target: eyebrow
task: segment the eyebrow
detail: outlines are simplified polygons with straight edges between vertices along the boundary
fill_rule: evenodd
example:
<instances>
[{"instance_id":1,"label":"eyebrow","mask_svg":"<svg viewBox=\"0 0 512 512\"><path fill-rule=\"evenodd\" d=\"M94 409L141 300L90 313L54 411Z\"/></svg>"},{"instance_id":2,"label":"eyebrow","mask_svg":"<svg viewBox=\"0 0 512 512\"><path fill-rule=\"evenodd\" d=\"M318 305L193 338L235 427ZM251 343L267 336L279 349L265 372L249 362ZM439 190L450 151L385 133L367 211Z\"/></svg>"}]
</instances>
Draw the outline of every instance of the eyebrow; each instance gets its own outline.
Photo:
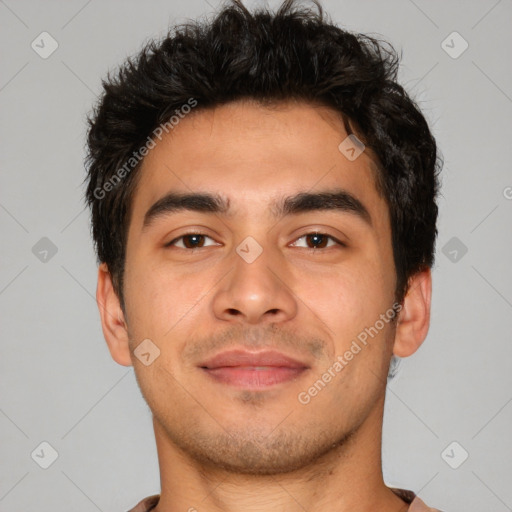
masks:
<instances>
[{"instance_id":1,"label":"eyebrow","mask_svg":"<svg viewBox=\"0 0 512 512\"><path fill-rule=\"evenodd\" d=\"M281 198L270 204L271 215L276 219L291 215L317 211L335 211L353 214L361 219L371 227L372 219L368 210L360 200L344 189L337 189L312 193L308 192L302 192L292 196ZM230 212L230 200L218 194L204 193L200 192L194 193L183 193L171 192L156 201L147 211L144 217L142 231L146 230L157 218L185 211L213 214L218 214L228 217L232 217L234 212Z\"/></svg>"}]
</instances>

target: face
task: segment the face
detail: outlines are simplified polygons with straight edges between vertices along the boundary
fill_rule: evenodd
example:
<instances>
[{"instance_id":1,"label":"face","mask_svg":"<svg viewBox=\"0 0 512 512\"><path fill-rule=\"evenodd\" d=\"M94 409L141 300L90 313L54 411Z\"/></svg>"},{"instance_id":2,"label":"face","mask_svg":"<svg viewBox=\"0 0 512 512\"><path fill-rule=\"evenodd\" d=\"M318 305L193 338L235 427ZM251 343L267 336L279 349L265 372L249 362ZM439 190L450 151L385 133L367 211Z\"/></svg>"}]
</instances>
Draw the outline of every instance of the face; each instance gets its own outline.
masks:
<instances>
[{"instance_id":1,"label":"face","mask_svg":"<svg viewBox=\"0 0 512 512\"><path fill-rule=\"evenodd\" d=\"M367 149L352 161L337 147L348 137L340 119L329 108L290 103L271 109L247 102L237 102L208 111L199 111L184 118L145 158L133 202L127 245L125 273L125 309L131 357L141 391L168 440L195 460L241 473L277 473L306 466L330 450L334 443L344 443L369 417L383 398L395 331L390 315L396 282L388 207L376 190L371 157ZM147 366L132 353L142 341L150 339L149 357ZM209 195L200 199L176 202L177 195Z\"/></svg>"}]
</instances>

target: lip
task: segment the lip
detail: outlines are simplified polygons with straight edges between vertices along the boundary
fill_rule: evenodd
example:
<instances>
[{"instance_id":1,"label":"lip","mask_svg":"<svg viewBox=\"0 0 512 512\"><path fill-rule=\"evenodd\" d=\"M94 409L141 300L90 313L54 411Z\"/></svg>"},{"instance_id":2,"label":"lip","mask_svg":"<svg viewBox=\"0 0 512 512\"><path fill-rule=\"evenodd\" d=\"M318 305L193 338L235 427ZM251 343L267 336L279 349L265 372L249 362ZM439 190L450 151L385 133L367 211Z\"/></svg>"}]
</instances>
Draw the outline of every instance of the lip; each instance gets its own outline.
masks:
<instances>
[{"instance_id":1,"label":"lip","mask_svg":"<svg viewBox=\"0 0 512 512\"><path fill-rule=\"evenodd\" d=\"M218 382L237 387L256 390L295 380L309 368L308 364L273 350L268 350L257 352L250 352L246 350L230 350L217 355L198 365L205 373Z\"/></svg>"},{"instance_id":2,"label":"lip","mask_svg":"<svg viewBox=\"0 0 512 512\"><path fill-rule=\"evenodd\" d=\"M211 358L200 364L200 366L209 369L224 367L230 367L251 366L256 367L260 366L273 367L302 368L308 367L308 365L274 350L268 350L257 352L252 352L245 350L236 349L223 352Z\"/></svg>"}]
</instances>

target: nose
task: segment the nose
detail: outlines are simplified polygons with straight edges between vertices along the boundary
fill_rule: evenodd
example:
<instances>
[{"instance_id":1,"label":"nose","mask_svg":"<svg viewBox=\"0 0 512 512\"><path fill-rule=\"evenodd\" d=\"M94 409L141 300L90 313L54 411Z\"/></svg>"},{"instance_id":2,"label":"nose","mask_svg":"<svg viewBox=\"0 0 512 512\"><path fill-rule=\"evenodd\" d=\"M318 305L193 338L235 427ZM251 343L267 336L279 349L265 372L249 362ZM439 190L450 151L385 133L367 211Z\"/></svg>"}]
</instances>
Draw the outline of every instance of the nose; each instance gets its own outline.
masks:
<instances>
[{"instance_id":1,"label":"nose","mask_svg":"<svg viewBox=\"0 0 512 512\"><path fill-rule=\"evenodd\" d=\"M215 294L213 298L213 308L215 316L220 320L250 324L275 323L285 322L295 317L298 307L296 298L288 282L285 262L267 248L253 261L245 259L235 252L231 261L232 269L221 282L221 287Z\"/></svg>"}]
</instances>

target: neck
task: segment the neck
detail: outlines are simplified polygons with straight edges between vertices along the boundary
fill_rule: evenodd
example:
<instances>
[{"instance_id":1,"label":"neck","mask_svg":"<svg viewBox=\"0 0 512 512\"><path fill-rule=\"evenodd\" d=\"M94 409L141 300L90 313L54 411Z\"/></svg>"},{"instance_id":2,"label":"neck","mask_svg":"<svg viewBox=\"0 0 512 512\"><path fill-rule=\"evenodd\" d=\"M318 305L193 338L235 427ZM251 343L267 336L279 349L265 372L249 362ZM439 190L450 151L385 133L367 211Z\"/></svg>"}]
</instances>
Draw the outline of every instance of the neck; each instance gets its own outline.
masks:
<instances>
[{"instance_id":1,"label":"neck","mask_svg":"<svg viewBox=\"0 0 512 512\"><path fill-rule=\"evenodd\" d=\"M214 467L206 467L191 458L170 441L160 423L153 418L161 478L161 498L154 512L227 512L272 510L276 512L355 512L368 512L376 510L383 512L405 512L409 507L384 484L381 467L381 446L384 397L376 405L363 423L341 445L335 446L314 463L293 472L273 475L252 475L236 474Z\"/></svg>"}]
</instances>

